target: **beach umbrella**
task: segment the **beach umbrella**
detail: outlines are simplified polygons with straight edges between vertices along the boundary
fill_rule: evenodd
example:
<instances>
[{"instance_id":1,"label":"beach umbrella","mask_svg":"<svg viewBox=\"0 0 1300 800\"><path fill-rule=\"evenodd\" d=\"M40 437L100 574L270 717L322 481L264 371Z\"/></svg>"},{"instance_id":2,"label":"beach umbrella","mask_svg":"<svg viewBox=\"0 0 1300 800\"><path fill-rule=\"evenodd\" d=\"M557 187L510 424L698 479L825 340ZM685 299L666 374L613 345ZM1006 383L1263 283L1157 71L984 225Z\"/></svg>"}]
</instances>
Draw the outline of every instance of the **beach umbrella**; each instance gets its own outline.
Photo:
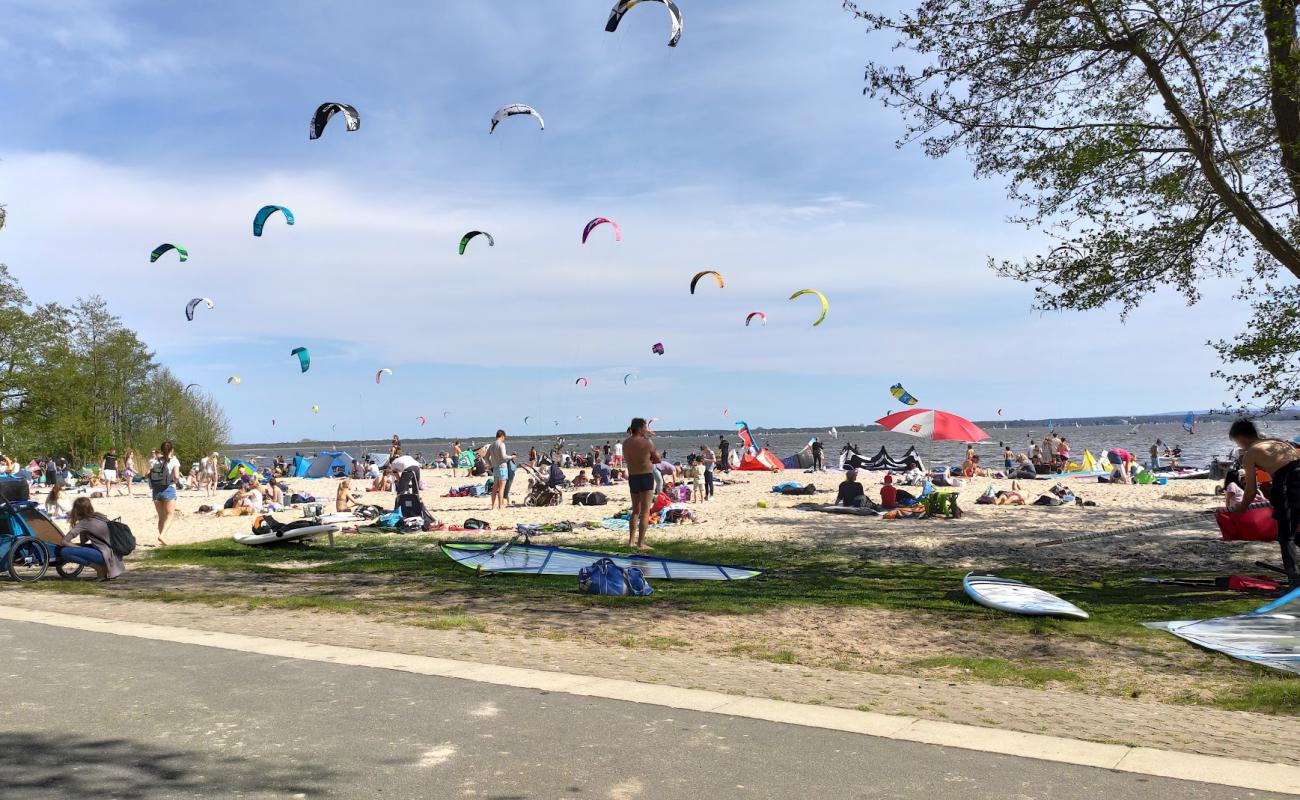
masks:
<instances>
[{"instance_id":1,"label":"beach umbrella","mask_svg":"<svg viewBox=\"0 0 1300 800\"><path fill-rule=\"evenodd\" d=\"M942 411L913 408L887 415L875 422L887 430L912 436L937 440L976 442L991 438L988 434L973 423L959 416Z\"/></svg>"}]
</instances>

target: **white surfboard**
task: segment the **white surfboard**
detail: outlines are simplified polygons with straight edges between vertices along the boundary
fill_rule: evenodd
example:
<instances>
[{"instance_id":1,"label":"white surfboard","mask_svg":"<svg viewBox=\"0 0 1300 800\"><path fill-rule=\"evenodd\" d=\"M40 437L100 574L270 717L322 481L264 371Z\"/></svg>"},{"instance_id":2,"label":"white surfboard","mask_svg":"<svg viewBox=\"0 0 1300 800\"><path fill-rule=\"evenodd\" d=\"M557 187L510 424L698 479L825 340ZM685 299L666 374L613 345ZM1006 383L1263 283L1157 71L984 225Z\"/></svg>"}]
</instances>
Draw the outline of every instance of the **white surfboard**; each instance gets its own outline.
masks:
<instances>
[{"instance_id":1,"label":"white surfboard","mask_svg":"<svg viewBox=\"0 0 1300 800\"><path fill-rule=\"evenodd\" d=\"M332 534L338 532L340 526L333 524L317 524L319 525L304 526L277 533L256 534L252 533L237 535L233 537L237 543L254 546L305 539L314 536Z\"/></svg>"},{"instance_id":2,"label":"white surfboard","mask_svg":"<svg viewBox=\"0 0 1300 800\"><path fill-rule=\"evenodd\" d=\"M1089 614L1076 606L1048 592L1013 580L991 576L983 576L970 573L963 580L963 586L967 594L978 603L987 607L1012 613L1035 616L1060 616L1088 620Z\"/></svg>"}]
</instances>

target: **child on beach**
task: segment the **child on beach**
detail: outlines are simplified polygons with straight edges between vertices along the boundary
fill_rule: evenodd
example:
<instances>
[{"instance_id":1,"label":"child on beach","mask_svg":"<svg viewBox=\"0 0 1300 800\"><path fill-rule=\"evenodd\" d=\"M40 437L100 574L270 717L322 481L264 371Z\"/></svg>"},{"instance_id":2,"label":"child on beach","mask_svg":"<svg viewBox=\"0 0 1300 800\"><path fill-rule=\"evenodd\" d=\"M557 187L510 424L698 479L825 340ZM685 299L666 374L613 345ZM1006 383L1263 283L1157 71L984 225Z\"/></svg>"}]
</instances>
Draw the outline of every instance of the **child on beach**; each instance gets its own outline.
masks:
<instances>
[{"instance_id":1,"label":"child on beach","mask_svg":"<svg viewBox=\"0 0 1300 800\"><path fill-rule=\"evenodd\" d=\"M49 491L44 504L45 513L49 516L56 519L64 517L69 513L67 508L63 506L61 498L63 488L61 484L56 482Z\"/></svg>"},{"instance_id":2,"label":"child on beach","mask_svg":"<svg viewBox=\"0 0 1300 800\"><path fill-rule=\"evenodd\" d=\"M700 460L692 458L690 464L688 475L691 487L691 501L697 503L703 502L705 498L704 475L704 469Z\"/></svg>"}]
</instances>

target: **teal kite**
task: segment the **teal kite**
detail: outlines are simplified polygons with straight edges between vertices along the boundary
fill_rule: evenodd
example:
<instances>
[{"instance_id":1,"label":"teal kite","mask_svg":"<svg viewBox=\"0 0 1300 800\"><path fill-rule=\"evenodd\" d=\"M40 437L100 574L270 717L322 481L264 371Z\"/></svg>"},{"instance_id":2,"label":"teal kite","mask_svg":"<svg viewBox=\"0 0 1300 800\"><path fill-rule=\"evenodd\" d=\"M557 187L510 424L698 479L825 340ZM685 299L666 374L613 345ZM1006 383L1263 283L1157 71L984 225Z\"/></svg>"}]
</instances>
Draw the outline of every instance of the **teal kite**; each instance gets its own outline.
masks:
<instances>
[{"instance_id":1,"label":"teal kite","mask_svg":"<svg viewBox=\"0 0 1300 800\"><path fill-rule=\"evenodd\" d=\"M183 247L169 243L165 243L158 246L151 252L150 261L152 263L156 262L161 256L169 250L175 250L179 257L179 262L185 262L188 258L188 251Z\"/></svg>"},{"instance_id":2,"label":"teal kite","mask_svg":"<svg viewBox=\"0 0 1300 800\"><path fill-rule=\"evenodd\" d=\"M293 225L295 221L292 213L287 207L276 205L266 205L261 208L255 216L253 223L253 235L259 238L262 234L264 225L271 215L278 211L282 212L287 225Z\"/></svg>"},{"instance_id":3,"label":"teal kite","mask_svg":"<svg viewBox=\"0 0 1300 800\"><path fill-rule=\"evenodd\" d=\"M310 369L311 361L308 349L304 347L296 347L291 352L291 356L297 356L300 364L301 372L304 373Z\"/></svg>"}]
</instances>

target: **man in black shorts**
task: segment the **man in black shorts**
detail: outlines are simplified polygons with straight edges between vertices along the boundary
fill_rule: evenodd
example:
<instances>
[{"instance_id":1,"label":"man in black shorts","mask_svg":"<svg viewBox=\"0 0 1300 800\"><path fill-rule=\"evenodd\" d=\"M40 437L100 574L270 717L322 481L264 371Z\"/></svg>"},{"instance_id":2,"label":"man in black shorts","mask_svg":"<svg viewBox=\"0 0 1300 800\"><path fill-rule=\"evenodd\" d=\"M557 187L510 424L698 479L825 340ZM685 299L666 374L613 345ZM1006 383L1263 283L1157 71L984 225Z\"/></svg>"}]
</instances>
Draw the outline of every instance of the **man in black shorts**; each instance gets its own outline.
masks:
<instances>
[{"instance_id":1,"label":"man in black shorts","mask_svg":"<svg viewBox=\"0 0 1300 800\"><path fill-rule=\"evenodd\" d=\"M627 431L629 435L623 444L623 453L629 474L628 481L632 507L632 517L629 523L629 547L644 550L653 549L644 543L654 492L654 466L660 459L647 435L647 421L643 418L634 418Z\"/></svg>"}]
</instances>

